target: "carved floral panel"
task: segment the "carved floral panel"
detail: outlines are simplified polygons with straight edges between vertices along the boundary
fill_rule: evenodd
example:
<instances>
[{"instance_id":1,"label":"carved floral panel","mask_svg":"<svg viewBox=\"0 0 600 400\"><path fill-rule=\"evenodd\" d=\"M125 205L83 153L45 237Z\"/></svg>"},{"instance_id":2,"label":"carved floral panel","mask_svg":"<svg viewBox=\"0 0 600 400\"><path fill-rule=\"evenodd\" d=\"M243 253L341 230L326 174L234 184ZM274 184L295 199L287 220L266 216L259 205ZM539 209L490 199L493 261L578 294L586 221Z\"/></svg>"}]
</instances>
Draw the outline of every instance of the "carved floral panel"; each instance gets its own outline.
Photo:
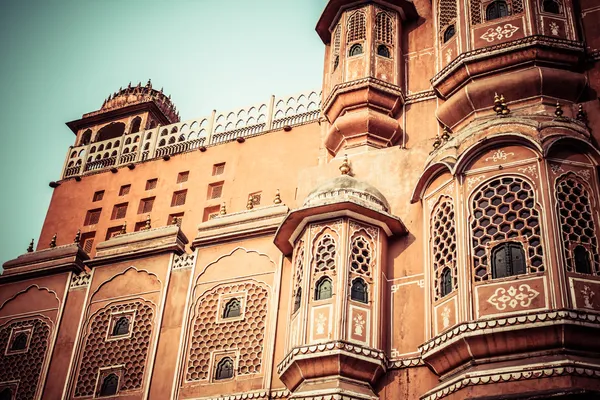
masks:
<instances>
[{"instance_id":1,"label":"carved floral panel","mask_svg":"<svg viewBox=\"0 0 600 400\"><path fill-rule=\"evenodd\" d=\"M535 310L543 309L548 307L548 301L545 286L545 277L536 277L528 279L513 279L506 281L495 283L480 284L475 287L476 305L476 314L478 318L491 315L504 315Z\"/></svg>"},{"instance_id":2,"label":"carved floral panel","mask_svg":"<svg viewBox=\"0 0 600 400\"><path fill-rule=\"evenodd\" d=\"M578 278L571 277L569 281L572 301L575 308L586 310L600 311L600 281L594 278L590 279Z\"/></svg>"}]
</instances>

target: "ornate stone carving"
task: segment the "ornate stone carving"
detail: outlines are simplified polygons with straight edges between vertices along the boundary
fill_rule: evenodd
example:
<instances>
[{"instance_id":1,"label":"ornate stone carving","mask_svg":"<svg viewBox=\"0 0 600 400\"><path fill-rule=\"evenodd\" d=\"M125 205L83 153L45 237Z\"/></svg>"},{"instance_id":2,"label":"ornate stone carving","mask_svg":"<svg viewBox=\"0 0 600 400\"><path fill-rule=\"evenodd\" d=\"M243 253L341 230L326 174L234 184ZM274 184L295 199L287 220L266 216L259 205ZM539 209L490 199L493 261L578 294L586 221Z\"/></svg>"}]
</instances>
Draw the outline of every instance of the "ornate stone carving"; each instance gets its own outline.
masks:
<instances>
[{"instance_id":1,"label":"ornate stone carving","mask_svg":"<svg viewBox=\"0 0 600 400\"><path fill-rule=\"evenodd\" d=\"M535 178L539 178L538 177L537 167L535 165L531 165L522 168L518 168L518 171L531 176Z\"/></svg>"},{"instance_id":2,"label":"ornate stone carving","mask_svg":"<svg viewBox=\"0 0 600 400\"><path fill-rule=\"evenodd\" d=\"M495 292L487 301L500 311L506 310L507 307L514 309L518 306L525 307L529 307L533 299L535 299L539 294L539 292L533 289L527 284L520 284L517 289L515 286L511 286L508 290L502 287L495 290Z\"/></svg>"},{"instance_id":3,"label":"ornate stone carving","mask_svg":"<svg viewBox=\"0 0 600 400\"><path fill-rule=\"evenodd\" d=\"M78 275L74 274L72 275L69 290L72 290L80 288L86 288L88 287L91 280L91 275L84 271Z\"/></svg>"},{"instance_id":4,"label":"ornate stone carving","mask_svg":"<svg viewBox=\"0 0 600 400\"><path fill-rule=\"evenodd\" d=\"M180 256L175 255L174 258L173 266L173 270L180 269L188 268L192 268L194 266L195 262L195 255L194 253L190 254L185 253Z\"/></svg>"},{"instance_id":5,"label":"ornate stone carving","mask_svg":"<svg viewBox=\"0 0 600 400\"><path fill-rule=\"evenodd\" d=\"M511 38L519 29L519 28L509 23L502 26L498 26L495 28L490 28L480 37L485 40L489 43L506 38Z\"/></svg>"},{"instance_id":6,"label":"ornate stone carving","mask_svg":"<svg viewBox=\"0 0 600 400\"><path fill-rule=\"evenodd\" d=\"M490 159L494 162L502 161L506 161L507 160L509 156L514 156L514 155L513 151L508 153L501 149L499 149L494 151L490 157L485 158L485 162L489 162Z\"/></svg>"}]
</instances>

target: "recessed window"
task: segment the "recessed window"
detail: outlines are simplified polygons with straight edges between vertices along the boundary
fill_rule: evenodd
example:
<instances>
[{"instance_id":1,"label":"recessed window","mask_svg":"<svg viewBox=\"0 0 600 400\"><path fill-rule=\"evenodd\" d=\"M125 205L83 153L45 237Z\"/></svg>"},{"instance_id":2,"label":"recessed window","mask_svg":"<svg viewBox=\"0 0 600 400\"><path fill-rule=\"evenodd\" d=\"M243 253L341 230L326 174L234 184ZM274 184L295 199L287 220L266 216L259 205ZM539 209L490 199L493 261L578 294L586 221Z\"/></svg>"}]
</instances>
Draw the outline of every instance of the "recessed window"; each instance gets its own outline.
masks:
<instances>
[{"instance_id":1,"label":"recessed window","mask_svg":"<svg viewBox=\"0 0 600 400\"><path fill-rule=\"evenodd\" d=\"M141 199L138 210L138 214L146 214L151 212L153 208L153 204L155 200L155 197L151 197L149 198Z\"/></svg>"},{"instance_id":2,"label":"recessed window","mask_svg":"<svg viewBox=\"0 0 600 400\"><path fill-rule=\"evenodd\" d=\"M489 21L501 18L508 16L508 7L507 3L503 0L497 0L489 4L486 8L486 20Z\"/></svg>"},{"instance_id":3,"label":"recessed window","mask_svg":"<svg viewBox=\"0 0 600 400\"><path fill-rule=\"evenodd\" d=\"M98 223L99 221L102 209L100 207L99 209L89 210L87 211L84 223L84 226L94 225Z\"/></svg>"},{"instance_id":4,"label":"recessed window","mask_svg":"<svg viewBox=\"0 0 600 400\"><path fill-rule=\"evenodd\" d=\"M116 374L112 373L105 377L102 382L99 393L99 397L111 396L117 394L119 382L119 378Z\"/></svg>"},{"instance_id":5,"label":"recessed window","mask_svg":"<svg viewBox=\"0 0 600 400\"><path fill-rule=\"evenodd\" d=\"M223 319L239 317L241 314L241 304L239 299L235 298L233 298L228 301L225 306L223 312Z\"/></svg>"},{"instance_id":6,"label":"recessed window","mask_svg":"<svg viewBox=\"0 0 600 400\"><path fill-rule=\"evenodd\" d=\"M380 44L377 48L377 53L378 55L386 58L390 58L391 56L391 55L389 47L383 44Z\"/></svg>"},{"instance_id":7,"label":"recessed window","mask_svg":"<svg viewBox=\"0 0 600 400\"><path fill-rule=\"evenodd\" d=\"M18 332L14 337L10 347L10 351L15 352L24 350L27 348L27 344L29 336L27 332Z\"/></svg>"},{"instance_id":8,"label":"recessed window","mask_svg":"<svg viewBox=\"0 0 600 400\"><path fill-rule=\"evenodd\" d=\"M128 194L129 194L131 186L132 185L122 185L119 191L119 196L124 196Z\"/></svg>"},{"instance_id":9,"label":"recessed window","mask_svg":"<svg viewBox=\"0 0 600 400\"><path fill-rule=\"evenodd\" d=\"M363 53L363 48L362 44L358 43L356 43L350 47L349 54L350 57L360 55Z\"/></svg>"},{"instance_id":10,"label":"recessed window","mask_svg":"<svg viewBox=\"0 0 600 400\"><path fill-rule=\"evenodd\" d=\"M555 14L560 14L560 4L555 0L544 0L542 4L542 10L545 12Z\"/></svg>"},{"instance_id":11,"label":"recessed window","mask_svg":"<svg viewBox=\"0 0 600 400\"><path fill-rule=\"evenodd\" d=\"M213 219L219 216L220 214L220 206L211 206L213 207L208 207L204 209L202 222L205 222L209 220Z\"/></svg>"},{"instance_id":12,"label":"recessed window","mask_svg":"<svg viewBox=\"0 0 600 400\"><path fill-rule=\"evenodd\" d=\"M6 388L1 391L0 392L0 400L11 400L13 399L12 394L12 392L10 388Z\"/></svg>"},{"instance_id":13,"label":"recessed window","mask_svg":"<svg viewBox=\"0 0 600 400\"><path fill-rule=\"evenodd\" d=\"M154 179L147 180L145 188L145 190L152 190L156 188L158 179L156 178Z\"/></svg>"},{"instance_id":14,"label":"recessed window","mask_svg":"<svg viewBox=\"0 0 600 400\"><path fill-rule=\"evenodd\" d=\"M140 231L144 229L146 225L146 222L144 221L139 222L135 223L134 230L134 232L136 232Z\"/></svg>"},{"instance_id":15,"label":"recessed window","mask_svg":"<svg viewBox=\"0 0 600 400\"><path fill-rule=\"evenodd\" d=\"M573 255L575 267L575 272L586 274L591 274L592 270L589 256L589 252L582 246L578 245L580 246L576 246L573 252Z\"/></svg>"},{"instance_id":16,"label":"recessed window","mask_svg":"<svg viewBox=\"0 0 600 400\"><path fill-rule=\"evenodd\" d=\"M114 323L113 330L112 328L111 336L115 337L116 336L122 336L127 335L129 334L130 326L130 320L128 316L120 316Z\"/></svg>"},{"instance_id":17,"label":"recessed window","mask_svg":"<svg viewBox=\"0 0 600 400\"><path fill-rule=\"evenodd\" d=\"M216 182L218 183L214 183L210 184L208 188L207 199L217 199L221 197L222 195L223 188L224 184L223 182Z\"/></svg>"},{"instance_id":18,"label":"recessed window","mask_svg":"<svg viewBox=\"0 0 600 400\"><path fill-rule=\"evenodd\" d=\"M90 253L92 250L93 245L95 236L95 232L82 233L80 242L82 248L85 252Z\"/></svg>"},{"instance_id":19,"label":"recessed window","mask_svg":"<svg viewBox=\"0 0 600 400\"><path fill-rule=\"evenodd\" d=\"M517 242L506 242L508 243L503 243L493 248L491 253L492 267L492 279L507 277L526 273L525 254L523 247L523 245Z\"/></svg>"},{"instance_id":20,"label":"recessed window","mask_svg":"<svg viewBox=\"0 0 600 400\"><path fill-rule=\"evenodd\" d=\"M352 281L351 292L351 299L363 303L368 303L368 296L367 285L365 281L361 278L357 278Z\"/></svg>"},{"instance_id":21,"label":"recessed window","mask_svg":"<svg viewBox=\"0 0 600 400\"><path fill-rule=\"evenodd\" d=\"M111 220L120 219L125 218L128 206L128 203L122 203L114 206L113 211L111 216Z\"/></svg>"},{"instance_id":22,"label":"recessed window","mask_svg":"<svg viewBox=\"0 0 600 400\"><path fill-rule=\"evenodd\" d=\"M444 297L452 292L453 287L452 280L452 274L451 269L446 267L442 272L441 275L441 297Z\"/></svg>"},{"instance_id":23,"label":"recessed window","mask_svg":"<svg viewBox=\"0 0 600 400\"><path fill-rule=\"evenodd\" d=\"M233 362L231 358L226 357L219 361L217 365L215 373L215 380L220 380L229 379L233 377Z\"/></svg>"},{"instance_id":24,"label":"recessed window","mask_svg":"<svg viewBox=\"0 0 600 400\"><path fill-rule=\"evenodd\" d=\"M322 277L317 283L315 289L315 300L321 300L328 299L332 297L332 280L328 277Z\"/></svg>"},{"instance_id":25,"label":"recessed window","mask_svg":"<svg viewBox=\"0 0 600 400\"><path fill-rule=\"evenodd\" d=\"M182 221L183 221L184 213L182 212L180 213L178 213L169 215L167 222L167 225L176 225L180 227L181 227Z\"/></svg>"},{"instance_id":26,"label":"recessed window","mask_svg":"<svg viewBox=\"0 0 600 400\"><path fill-rule=\"evenodd\" d=\"M221 163L217 164L214 164L213 166L213 170L212 174L213 176L218 175L220 175L224 173L225 163Z\"/></svg>"},{"instance_id":27,"label":"recessed window","mask_svg":"<svg viewBox=\"0 0 600 400\"><path fill-rule=\"evenodd\" d=\"M338 68L340 60L340 56L338 55L336 55L334 59L333 65L333 69L334 71Z\"/></svg>"},{"instance_id":28,"label":"recessed window","mask_svg":"<svg viewBox=\"0 0 600 400\"><path fill-rule=\"evenodd\" d=\"M449 25L444 32L444 36L443 39L444 43L448 42L455 34L455 26L453 25Z\"/></svg>"},{"instance_id":29,"label":"recessed window","mask_svg":"<svg viewBox=\"0 0 600 400\"><path fill-rule=\"evenodd\" d=\"M182 191L177 191L173 193L172 201L171 203L171 207L184 205L186 201L187 191L188 190L180 190Z\"/></svg>"},{"instance_id":30,"label":"recessed window","mask_svg":"<svg viewBox=\"0 0 600 400\"><path fill-rule=\"evenodd\" d=\"M186 172L180 172L178 175L177 179L177 183L180 183L187 182L189 177L189 171L184 171Z\"/></svg>"},{"instance_id":31,"label":"recessed window","mask_svg":"<svg viewBox=\"0 0 600 400\"><path fill-rule=\"evenodd\" d=\"M132 133L136 133L140 131L141 123L141 118L139 117L135 117L131 124L131 128L130 132Z\"/></svg>"},{"instance_id":32,"label":"recessed window","mask_svg":"<svg viewBox=\"0 0 600 400\"><path fill-rule=\"evenodd\" d=\"M119 235L121 233L122 227L123 226L117 226L107 229L107 233L105 239L106 240L108 240Z\"/></svg>"},{"instance_id":33,"label":"recessed window","mask_svg":"<svg viewBox=\"0 0 600 400\"><path fill-rule=\"evenodd\" d=\"M105 191L103 190L102 190L94 193L93 198L93 202L101 201L103 199Z\"/></svg>"},{"instance_id":34,"label":"recessed window","mask_svg":"<svg viewBox=\"0 0 600 400\"><path fill-rule=\"evenodd\" d=\"M298 288L294 297L294 302L293 313L295 313L300 308L301 302L302 291L301 288Z\"/></svg>"}]
</instances>

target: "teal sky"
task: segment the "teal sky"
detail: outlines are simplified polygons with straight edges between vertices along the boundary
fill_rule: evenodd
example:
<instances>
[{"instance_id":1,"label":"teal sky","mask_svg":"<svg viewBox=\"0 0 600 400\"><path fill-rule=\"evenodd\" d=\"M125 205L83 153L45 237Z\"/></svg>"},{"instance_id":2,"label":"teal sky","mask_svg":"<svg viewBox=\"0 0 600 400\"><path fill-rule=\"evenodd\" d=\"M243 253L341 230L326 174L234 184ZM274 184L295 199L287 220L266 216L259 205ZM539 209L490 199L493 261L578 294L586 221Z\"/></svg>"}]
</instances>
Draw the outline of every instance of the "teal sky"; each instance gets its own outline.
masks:
<instances>
[{"instance_id":1,"label":"teal sky","mask_svg":"<svg viewBox=\"0 0 600 400\"><path fill-rule=\"evenodd\" d=\"M224 110L236 108L267 100L271 94L284 95L321 87L323 46L314 30L318 18L325 4L325 0L262 0L248 1L170 0L96 0L58 1L2 0L0 19L0 85L2 96L0 111L1 136L0 157L1 184L0 209L0 264L24 253L31 238L38 238L52 193L48 183L59 178L68 147L74 143L74 136L64 123L79 118L84 113L99 109L106 96L131 82L146 82L149 77L156 88L164 87L165 93L171 94L183 120L208 115L213 109Z\"/></svg>"}]
</instances>

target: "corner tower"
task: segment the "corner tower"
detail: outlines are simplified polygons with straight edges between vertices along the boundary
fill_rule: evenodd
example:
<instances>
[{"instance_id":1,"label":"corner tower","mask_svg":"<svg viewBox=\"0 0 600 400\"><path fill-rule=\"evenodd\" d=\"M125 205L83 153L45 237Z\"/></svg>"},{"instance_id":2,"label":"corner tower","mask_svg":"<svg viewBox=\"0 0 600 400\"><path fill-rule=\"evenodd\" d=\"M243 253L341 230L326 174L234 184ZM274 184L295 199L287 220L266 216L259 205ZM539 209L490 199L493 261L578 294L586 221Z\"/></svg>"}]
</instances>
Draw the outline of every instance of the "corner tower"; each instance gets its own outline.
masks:
<instances>
[{"instance_id":1,"label":"corner tower","mask_svg":"<svg viewBox=\"0 0 600 400\"><path fill-rule=\"evenodd\" d=\"M323 113L331 125L324 142L327 148L334 156L342 149L351 152L358 148L363 150L382 148L394 145L401 136L401 131L397 118L401 112L404 99L402 89L402 22L416 18L417 14L413 3L404 0L360 1L330 0L325 8L317 25L316 30L326 46L323 88Z\"/></svg>"}]
</instances>

